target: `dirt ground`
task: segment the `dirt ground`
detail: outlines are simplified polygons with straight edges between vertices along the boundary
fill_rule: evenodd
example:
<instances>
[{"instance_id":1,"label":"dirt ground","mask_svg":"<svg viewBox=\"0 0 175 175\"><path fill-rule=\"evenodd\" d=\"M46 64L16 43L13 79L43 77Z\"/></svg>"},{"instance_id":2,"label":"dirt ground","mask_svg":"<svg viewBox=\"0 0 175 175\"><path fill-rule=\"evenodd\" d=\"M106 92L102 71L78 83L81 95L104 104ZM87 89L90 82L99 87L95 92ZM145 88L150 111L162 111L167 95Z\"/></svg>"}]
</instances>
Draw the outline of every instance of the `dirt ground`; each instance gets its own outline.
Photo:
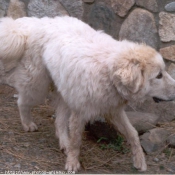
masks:
<instances>
[{"instance_id":1,"label":"dirt ground","mask_svg":"<svg viewBox=\"0 0 175 175\"><path fill-rule=\"evenodd\" d=\"M24 132L21 125L16 102L17 100L13 95L17 93L14 89L7 86L1 85L0 88L0 173L4 173L10 171L24 171L28 172L35 171L39 173L46 171L60 171L64 173L65 155L59 150L58 141L55 135L54 120L51 116L54 114L54 110L46 104L35 108L33 111L34 119L40 130L36 132ZM118 173L122 174L125 173L140 174L140 172L133 168L131 154L128 144L124 141L121 145L122 149L116 150L112 147L107 147L107 142L99 142L87 131L84 132L83 143L82 145L80 159L82 166L80 173ZM146 155L148 170L144 173L158 174L175 173L175 149L167 146L153 155Z\"/></svg>"}]
</instances>

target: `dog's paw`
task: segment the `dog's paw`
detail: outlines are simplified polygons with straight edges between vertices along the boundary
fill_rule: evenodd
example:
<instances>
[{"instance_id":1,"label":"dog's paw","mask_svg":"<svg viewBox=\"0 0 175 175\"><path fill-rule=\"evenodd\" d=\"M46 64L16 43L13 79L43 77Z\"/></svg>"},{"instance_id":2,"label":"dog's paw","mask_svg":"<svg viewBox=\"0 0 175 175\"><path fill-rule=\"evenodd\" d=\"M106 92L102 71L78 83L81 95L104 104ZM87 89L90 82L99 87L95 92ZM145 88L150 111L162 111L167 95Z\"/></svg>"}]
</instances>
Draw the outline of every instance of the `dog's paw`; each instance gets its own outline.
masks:
<instances>
[{"instance_id":1,"label":"dog's paw","mask_svg":"<svg viewBox=\"0 0 175 175\"><path fill-rule=\"evenodd\" d=\"M38 129L37 125L33 122L28 123L30 124L23 124L25 123L22 124L24 129L24 131L29 132L33 132L38 130Z\"/></svg>"},{"instance_id":2,"label":"dog's paw","mask_svg":"<svg viewBox=\"0 0 175 175\"><path fill-rule=\"evenodd\" d=\"M67 161L65 166L65 170L69 171L73 171L77 172L80 168L80 164L78 160L75 160L71 161Z\"/></svg>"},{"instance_id":3,"label":"dog's paw","mask_svg":"<svg viewBox=\"0 0 175 175\"><path fill-rule=\"evenodd\" d=\"M133 160L134 164L134 167L140 171L146 171L147 170L147 166L143 152L139 153L139 152L134 156Z\"/></svg>"}]
</instances>

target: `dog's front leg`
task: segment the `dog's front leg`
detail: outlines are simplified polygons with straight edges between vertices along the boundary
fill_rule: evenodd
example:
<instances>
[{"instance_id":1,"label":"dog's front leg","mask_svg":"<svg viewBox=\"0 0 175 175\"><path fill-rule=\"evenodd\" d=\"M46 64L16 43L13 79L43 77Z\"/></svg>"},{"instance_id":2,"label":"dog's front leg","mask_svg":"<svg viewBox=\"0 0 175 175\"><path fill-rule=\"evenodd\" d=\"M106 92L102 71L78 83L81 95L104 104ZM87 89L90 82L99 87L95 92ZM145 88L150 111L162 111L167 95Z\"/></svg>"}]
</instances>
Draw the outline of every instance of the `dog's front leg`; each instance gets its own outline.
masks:
<instances>
[{"instance_id":1,"label":"dog's front leg","mask_svg":"<svg viewBox=\"0 0 175 175\"><path fill-rule=\"evenodd\" d=\"M133 156L134 167L142 171L146 171L147 167L145 160L145 157L143 151L141 147L140 142L137 131L135 129L131 124L122 106L118 111L111 116L110 117L110 121L119 132L126 137L127 141L130 143Z\"/></svg>"},{"instance_id":2,"label":"dog's front leg","mask_svg":"<svg viewBox=\"0 0 175 175\"><path fill-rule=\"evenodd\" d=\"M24 130L28 132L29 131L34 131L38 130L38 127L37 126L33 121L31 114L31 105L25 102L29 101L29 99L22 99L24 98L20 96L22 95L19 95L18 102L18 106L20 114L21 122L24 129Z\"/></svg>"},{"instance_id":3,"label":"dog's front leg","mask_svg":"<svg viewBox=\"0 0 175 175\"><path fill-rule=\"evenodd\" d=\"M79 157L80 149L82 138L82 133L84 129L85 123L85 122L81 117L81 116L76 115L73 111L72 113L69 122L69 124L70 140L68 148L66 164L65 169L69 171L78 171L80 168Z\"/></svg>"},{"instance_id":4,"label":"dog's front leg","mask_svg":"<svg viewBox=\"0 0 175 175\"><path fill-rule=\"evenodd\" d=\"M69 132L68 134L69 128L69 120L71 113L71 112L68 107L60 95L59 100L57 105L56 114L56 118L55 122L56 130L56 135L59 140L60 149L63 150L66 155L67 155L67 151L69 143Z\"/></svg>"}]
</instances>

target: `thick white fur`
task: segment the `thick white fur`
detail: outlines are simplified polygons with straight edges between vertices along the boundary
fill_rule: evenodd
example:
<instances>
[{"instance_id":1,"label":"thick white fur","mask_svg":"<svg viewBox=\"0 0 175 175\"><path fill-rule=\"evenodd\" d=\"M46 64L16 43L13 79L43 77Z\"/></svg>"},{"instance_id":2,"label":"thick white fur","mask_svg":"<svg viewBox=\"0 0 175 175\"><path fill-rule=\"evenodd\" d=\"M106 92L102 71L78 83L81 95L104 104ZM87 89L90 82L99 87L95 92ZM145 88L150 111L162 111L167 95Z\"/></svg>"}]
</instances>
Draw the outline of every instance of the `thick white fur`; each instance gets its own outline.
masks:
<instances>
[{"instance_id":1,"label":"thick white fur","mask_svg":"<svg viewBox=\"0 0 175 175\"><path fill-rule=\"evenodd\" d=\"M33 131L37 129L36 125L33 121L30 112L31 107L42 102L48 92L49 86L52 80L54 82L57 89L56 130L56 134L60 142L60 148L65 150L67 156L66 169L76 171L81 167L78 159L80 150L81 138L85 123L99 116L103 116L120 132L124 135L130 144L133 155L134 166L143 171L147 168L137 132L130 123L125 113L124 108L127 102L140 101L144 101L148 96L157 97L166 100L171 100L175 98L175 82L165 71L165 66L161 55L148 46L127 41L117 41L108 35L100 31L96 31L86 24L77 19L70 17L57 17L53 19L49 18L36 19L38 18L22 18L14 21L8 18L1 19L0 28L0 35L4 43L0 45L5 48L0 50L0 59L2 62L2 67L10 67L6 73L0 75L2 83L8 84L16 88L19 93L18 103L22 125L26 131ZM8 37L9 32L11 33L12 29L14 30L13 37ZM162 78L156 78L159 73L162 73ZM15 60L15 68L10 64ZM22 38L26 38L21 42L17 42ZM19 43L17 47L15 43Z\"/></svg>"}]
</instances>

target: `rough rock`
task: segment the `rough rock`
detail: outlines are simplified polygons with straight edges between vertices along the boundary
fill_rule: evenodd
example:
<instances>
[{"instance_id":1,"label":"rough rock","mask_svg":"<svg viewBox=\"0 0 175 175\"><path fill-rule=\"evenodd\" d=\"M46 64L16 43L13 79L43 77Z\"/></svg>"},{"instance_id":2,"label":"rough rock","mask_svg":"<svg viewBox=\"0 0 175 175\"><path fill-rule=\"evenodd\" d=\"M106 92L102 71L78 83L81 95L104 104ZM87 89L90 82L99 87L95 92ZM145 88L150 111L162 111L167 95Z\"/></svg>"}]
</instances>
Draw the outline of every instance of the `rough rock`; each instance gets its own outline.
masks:
<instances>
[{"instance_id":1,"label":"rough rock","mask_svg":"<svg viewBox=\"0 0 175 175\"><path fill-rule=\"evenodd\" d=\"M0 17L1 17L5 16L8 5L9 4L5 1L7 0L0 0Z\"/></svg>"},{"instance_id":2,"label":"rough rock","mask_svg":"<svg viewBox=\"0 0 175 175\"><path fill-rule=\"evenodd\" d=\"M170 2L172 3L168 3L165 7L165 10L169 12L175 12L175 2Z\"/></svg>"},{"instance_id":3,"label":"rough rock","mask_svg":"<svg viewBox=\"0 0 175 175\"><path fill-rule=\"evenodd\" d=\"M119 34L119 38L122 39L126 39L141 43L142 42L143 42L155 48L157 48L157 41L158 43L157 34L157 30L155 22L154 17L151 13L146 10L145 10L138 8L131 12L131 13L126 19L122 25Z\"/></svg>"},{"instance_id":4,"label":"rough rock","mask_svg":"<svg viewBox=\"0 0 175 175\"><path fill-rule=\"evenodd\" d=\"M119 20L118 19L111 7L102 2L98 2L100 3L94 3L92 7L89 11L87 17L87 23L88 23L94 28L98 30L103 30L107 33L111 35L115 38L115 37L117 34L117 29L119 32L119 27L120 25L117 20Z\"/></svg>"},{"instance_id":5,"label":"rough rock","mask_svg":"<svg viewBox=\"0 0 175 175\"><path fill-rule=\"evenodd\" d=\"M149 113L135 112L126 112L129 119L132 124L139 133L142 134L146 132L151 129L155 128L155 124L156 125L159 118L157 115ZM89 131L90 135L91 135L97 139L103 138L102 137L107 139L108 140L112 140L116 138L117 138L117 133L115 129L106 122L104 121L106 120L100 120L100 117L97 121L88 125L87 125L86 129Z\"/></svg>"},{"instance_id":6,"label":"rough rock","mask_svg":"<svg viewBox=\"0 0 175 175\"><path fill-rule=\"evenodd\" d=\"M144 8L153 12L158 12L158 7L157 0L136 0L136 4L141 7L145 7Z\"/></svg>"},{"instance_id":7,"label":"rough rock","mask_svg":"<svg viewBox=\"0 0 175 175\"><path fill-rule=\"evenodd\" d=\"M171 148L172 147L175 148L175 132L174 134L169 137L168 136L167 142Z\"/></svg>"},{"instance_id":8,"label":"rough rock","mask_svg":"<svg viewBox=\"0 0 175 175\"><path fill-rule=\"evenodd\" d=\"M166 141L168 137L170 134L170 132L164 129L160 128L155 128L144 134L140 137L141 143L141 144L143 148L146 152L148 154L159 151L161 149L166 145Z\"/></svg>"},{"instance_id":9,"label":"rough rock","mask_svg":"<svg viewBox=\"0 0 175 175\"><path fill-rule=\"evenodd\" d=\"M175 119L175 103L174 101L170 102L167 102L155 103L152 98L148 98L145 102L141 104L136 107L135 106L135 110L145 112L147 113L149 110L149 113L153 113L157 115L158 117L159 115L159 121L157 122L167 122L171 121Z\"/></svg>"},{"instance_id":10,"label":"rough rock","mask_svg":"<svg viewBox=\"0 0 175 175\"><path fill-rule=\"evenodd\" d=\"M159 116L156 115L151 113L135 112L127 112L127 115L130 121L135 128L139 133L144 133L151 129L155 128L157 123L159 119Z\"/></svg>"},{"instance_id":11,"label":"rough rock","mask_svg":"<svg viewBox=\"0 0 175 175\"><path fill-rule=\"evenodd\" d=\"M172 62L168 68L168 72L171 76L171 77L175 79L175 64L173 63Z\"/></svg>"},{"instance_id":12,"label":"rough rock","mask_svg":"<svg viewBox=\"0 0 175 175\"><path fill-rule=\"evenodd\" d=\"M28 5L28 16L33 16L38 17L40 18L45 16L52 17L63 15L68 15L68 13L65 9L60 3L60 2L52 0L30 0L29 4Z\"/></svg>"},{"instance_id":13,"label":"rough rock","mask_svg":"<svg viewBox=\"0 0 175 175\"><path fill-rule=\"evenodd\" d=\"M84 11L83 4L82 0L71 0L71 2L70 4L70 0L59 0L61 4L62 4L69 14L71 16L81 19L83 18L83 15Z\"/></svg>"},{"instance_id":14,"label":"rough rock","mask_svg":"<svg viewBox=\"0 0 175 175\"><path fill-rule=\"evenodd\" d=\"M27 16L25 8L25 6L24 2L16 0L11 0L9 4L7 12L7 16L12 17L14 19L15 19Z\"/></svg>"},{"instance_id":15,"label":"rough rock","mask_svg":"<svg viewBox=\"0 0 175 175\"><path fill-rule=\"evenodd\" d=\"M175 61L175 45L170 45L172 46L165 47L160 49L160 52L163 57L164 58L171 61Z\"/></svg>"},{"instance_id":16,"label":"rough rock","mask_svg":"<svg viewBox=\"0 0 175 175\"><path fill-rule=\"evenodd\" d=\"M132 7L135 3L135 0L111 0L111 5L115 13L116 13L120 16L122 17L126 16L128 12Z\"/></svg>"},{"instance_id":17,"label":"rough rock","mask_svg":"<svg viewBox=\"0 0 175 175\"><path fill-rule=\"evenodd\" d=\"M161 12L159 15L160 20L159 21L159 33L161 40L161 41L165 42L174 41L175 39L175 31L174 33L175 25L175 14L165 13L167 12Z\"/></svg>"}]
</instances>

